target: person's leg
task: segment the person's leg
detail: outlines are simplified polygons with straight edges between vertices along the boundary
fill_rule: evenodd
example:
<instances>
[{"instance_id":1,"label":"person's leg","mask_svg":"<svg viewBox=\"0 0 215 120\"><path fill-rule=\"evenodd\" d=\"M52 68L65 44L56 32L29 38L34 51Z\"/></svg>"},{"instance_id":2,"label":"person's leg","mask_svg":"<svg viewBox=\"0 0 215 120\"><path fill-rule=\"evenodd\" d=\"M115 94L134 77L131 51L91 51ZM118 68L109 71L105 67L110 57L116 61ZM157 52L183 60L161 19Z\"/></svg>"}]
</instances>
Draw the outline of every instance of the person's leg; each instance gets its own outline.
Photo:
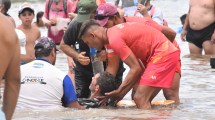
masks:
<instances>
[{"instance_id":1,"label":"person's leg","mask_svg":"<svg viewBox=\"0 0 215 120\"><path fill-rule=\"evenodd\" d=\"M161 88L152 87L143 85L139 85L137 88L137 89L134 95L134 101L136 104L138 108L143 109L150 109L151 107L151 100L159 93L160 89Z\"/></svg>"},{"instance_id":2,"label":"person's leg","mask_svg":"<svg viewBox=\"0 0 215 120\"><path fill-rule=\"evenodd\" d=\"M190 54L200 54L198 55L202 54L202 49L198 47L192 43L189 42L189 46Z\"/></svg>"},{"instance_id":3,"label":"person's leg","mask_svg":"<svg viewBox=\"0 0 215 120\"><path fill-rule=\"evenodd\" d=\"M204 41L202 46L203 46L204 51L206 55L215 55L215 44L214 44L209 40L205 41Z\"/></svg>"},{"instance_id":4,"label":"person's leg","mask_svg":"<svg viewBox=\"0 0 215 120\"><path fill-rule=\"evenodd\" d=\"M92 80L92 76L86 74L85 75L83 71L75 71L75 77L76 89L77 97L80 98L88 98L90 95L90 91L89 87Z\"/></svg>"},{"instance_id":5,"label":"person's leg","mask_svg":"<svg viewBox=\"0 0 215 120\"><path fill-rule=\"evenodd\" d=\"M169 88L163 89L163 93L165 98L167 99L165 100L174 100L176 104L179 104L180 103L179 94L180 80L181 77L179 73L175 72L173 81L172 86L173 87Z\"/></svg>"}]
</instances>

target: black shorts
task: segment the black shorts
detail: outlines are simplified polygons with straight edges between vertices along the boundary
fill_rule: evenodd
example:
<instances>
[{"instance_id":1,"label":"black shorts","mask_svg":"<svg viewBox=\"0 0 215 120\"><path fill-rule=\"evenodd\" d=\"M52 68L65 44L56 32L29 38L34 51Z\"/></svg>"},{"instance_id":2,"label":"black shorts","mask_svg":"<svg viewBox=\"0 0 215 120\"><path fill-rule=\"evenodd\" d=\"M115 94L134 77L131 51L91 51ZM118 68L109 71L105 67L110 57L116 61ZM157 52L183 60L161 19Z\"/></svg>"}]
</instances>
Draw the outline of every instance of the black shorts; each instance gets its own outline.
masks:
<instances>
[{"instance_id":1,"label":"black shorts","mask_svg":"<svg viewBox=\"0 0 215 120\"><path fill-rule=\"evenodd\" d=\"M211 40L211 38L213 34L215 27L215 22L205 28L201 30L193 30L189 27L188 26L187 31L186 40L191 43L192 43L197 46L197 47L202 48L203 41L204 42L210 40Z\"/></svg>"}]
</instances>

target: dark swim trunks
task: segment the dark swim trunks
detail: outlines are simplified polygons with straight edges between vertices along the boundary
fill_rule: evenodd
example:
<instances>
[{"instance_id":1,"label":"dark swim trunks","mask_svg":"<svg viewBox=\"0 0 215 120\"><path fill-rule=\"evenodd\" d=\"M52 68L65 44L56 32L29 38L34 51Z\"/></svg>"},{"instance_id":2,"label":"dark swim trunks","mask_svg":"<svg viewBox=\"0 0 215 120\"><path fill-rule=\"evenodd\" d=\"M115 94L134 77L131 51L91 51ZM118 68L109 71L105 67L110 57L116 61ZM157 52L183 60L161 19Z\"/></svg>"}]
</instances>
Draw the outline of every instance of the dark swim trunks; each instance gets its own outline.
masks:
<instances>
[{"instance_id":1,"label":"dark swim trunks","mask_svg":"<svg viewBox=\"0 0 215 120\"><path fill-rule=\"evenodd\" d=\"M211 38L215 28L215 22L205 28L201 30L193 30L189 27L188 26L186 38L187 41L192 43L197 46L197 47L202 48L203 41L204 42L208 40L211 40Z\"/></svg>"}]
</instances>

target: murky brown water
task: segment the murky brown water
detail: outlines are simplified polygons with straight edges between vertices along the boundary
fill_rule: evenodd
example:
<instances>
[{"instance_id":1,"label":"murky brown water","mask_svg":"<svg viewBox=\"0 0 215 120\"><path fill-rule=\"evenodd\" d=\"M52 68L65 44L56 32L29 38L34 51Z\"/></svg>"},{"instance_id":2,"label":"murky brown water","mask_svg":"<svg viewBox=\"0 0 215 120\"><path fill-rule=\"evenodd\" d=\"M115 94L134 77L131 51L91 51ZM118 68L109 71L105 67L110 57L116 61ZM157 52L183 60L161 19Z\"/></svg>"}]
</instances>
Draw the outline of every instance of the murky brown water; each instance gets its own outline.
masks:
<instances>
[{"instance_id":1,"label":"murky brown water","mask_svg":"<svg viewBox=\"0 0 215 120\"><path fill-rule=\"evenodd\" d=\"M66 109L46 111L32 110L17 110L14 115L14 120L68 120L72 119L77 120L81 119L94 120L167 120L215 120L215 69L211 69L209 61L210 56L189 56L189 52L188 47L186 42L181 42L178 34L177 40L182 51L181 57L182 61L182 75L180 87L180 92L181 104L177 108L173 108L173 106L163 107L157 107L151 110L139 110L135 108L104 109L92 109L84 110ZM169 26L176 30L180 25L179 17L188 11L188 0L157 0L151 2L162 9L165 17L169 24ZM60 69L67 72L68 68L64 53L59 53L57 59L56 66ZM18 7L22 3L17 2L12 5L12 8L9 13L14 17L18 24L20 24L17 14ZM30 0L35 7L36 11L44 9L43 2L38 2L35 0ZM159 100L164 100L162 93L158 93L160 94L154 99ZM125 99L131 99L129 94L125 96ZM126 70L125 74L128 72Z\"/></svg>"}]
</instances>

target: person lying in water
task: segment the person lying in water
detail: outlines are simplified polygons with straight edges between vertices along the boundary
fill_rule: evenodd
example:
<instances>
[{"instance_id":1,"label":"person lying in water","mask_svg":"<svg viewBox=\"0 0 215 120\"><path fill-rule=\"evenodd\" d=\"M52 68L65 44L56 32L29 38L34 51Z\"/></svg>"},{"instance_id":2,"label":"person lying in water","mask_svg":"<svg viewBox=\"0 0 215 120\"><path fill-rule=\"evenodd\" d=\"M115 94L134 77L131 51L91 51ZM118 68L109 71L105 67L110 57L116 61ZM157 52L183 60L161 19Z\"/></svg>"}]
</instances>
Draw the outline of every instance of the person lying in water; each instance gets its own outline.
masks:
<instances>
[{"instance_id":1,"label":"person lying in water","mask_svg":"<svg viewBox=\"0 0 215 120\"><path fill-rule=\"evenodd\" d=\"M110 101L105 103L105 104L100 105L99 103L100 103L99 99L97 99L98 97L105 96L105 93L110 92L117 89L120 85L115 79L115 77L111 74L107 72L100 72L102 73L97 73L93 78L92 76L92 81L89 87L89 88L91 92L91 93L90 97L86 99L86 98L84 99L82 98L78 100L80 104L86 106L87 108L91 107L92 108L98 107L105 106L109 105Z\"/></svg>"}]
</instances>

